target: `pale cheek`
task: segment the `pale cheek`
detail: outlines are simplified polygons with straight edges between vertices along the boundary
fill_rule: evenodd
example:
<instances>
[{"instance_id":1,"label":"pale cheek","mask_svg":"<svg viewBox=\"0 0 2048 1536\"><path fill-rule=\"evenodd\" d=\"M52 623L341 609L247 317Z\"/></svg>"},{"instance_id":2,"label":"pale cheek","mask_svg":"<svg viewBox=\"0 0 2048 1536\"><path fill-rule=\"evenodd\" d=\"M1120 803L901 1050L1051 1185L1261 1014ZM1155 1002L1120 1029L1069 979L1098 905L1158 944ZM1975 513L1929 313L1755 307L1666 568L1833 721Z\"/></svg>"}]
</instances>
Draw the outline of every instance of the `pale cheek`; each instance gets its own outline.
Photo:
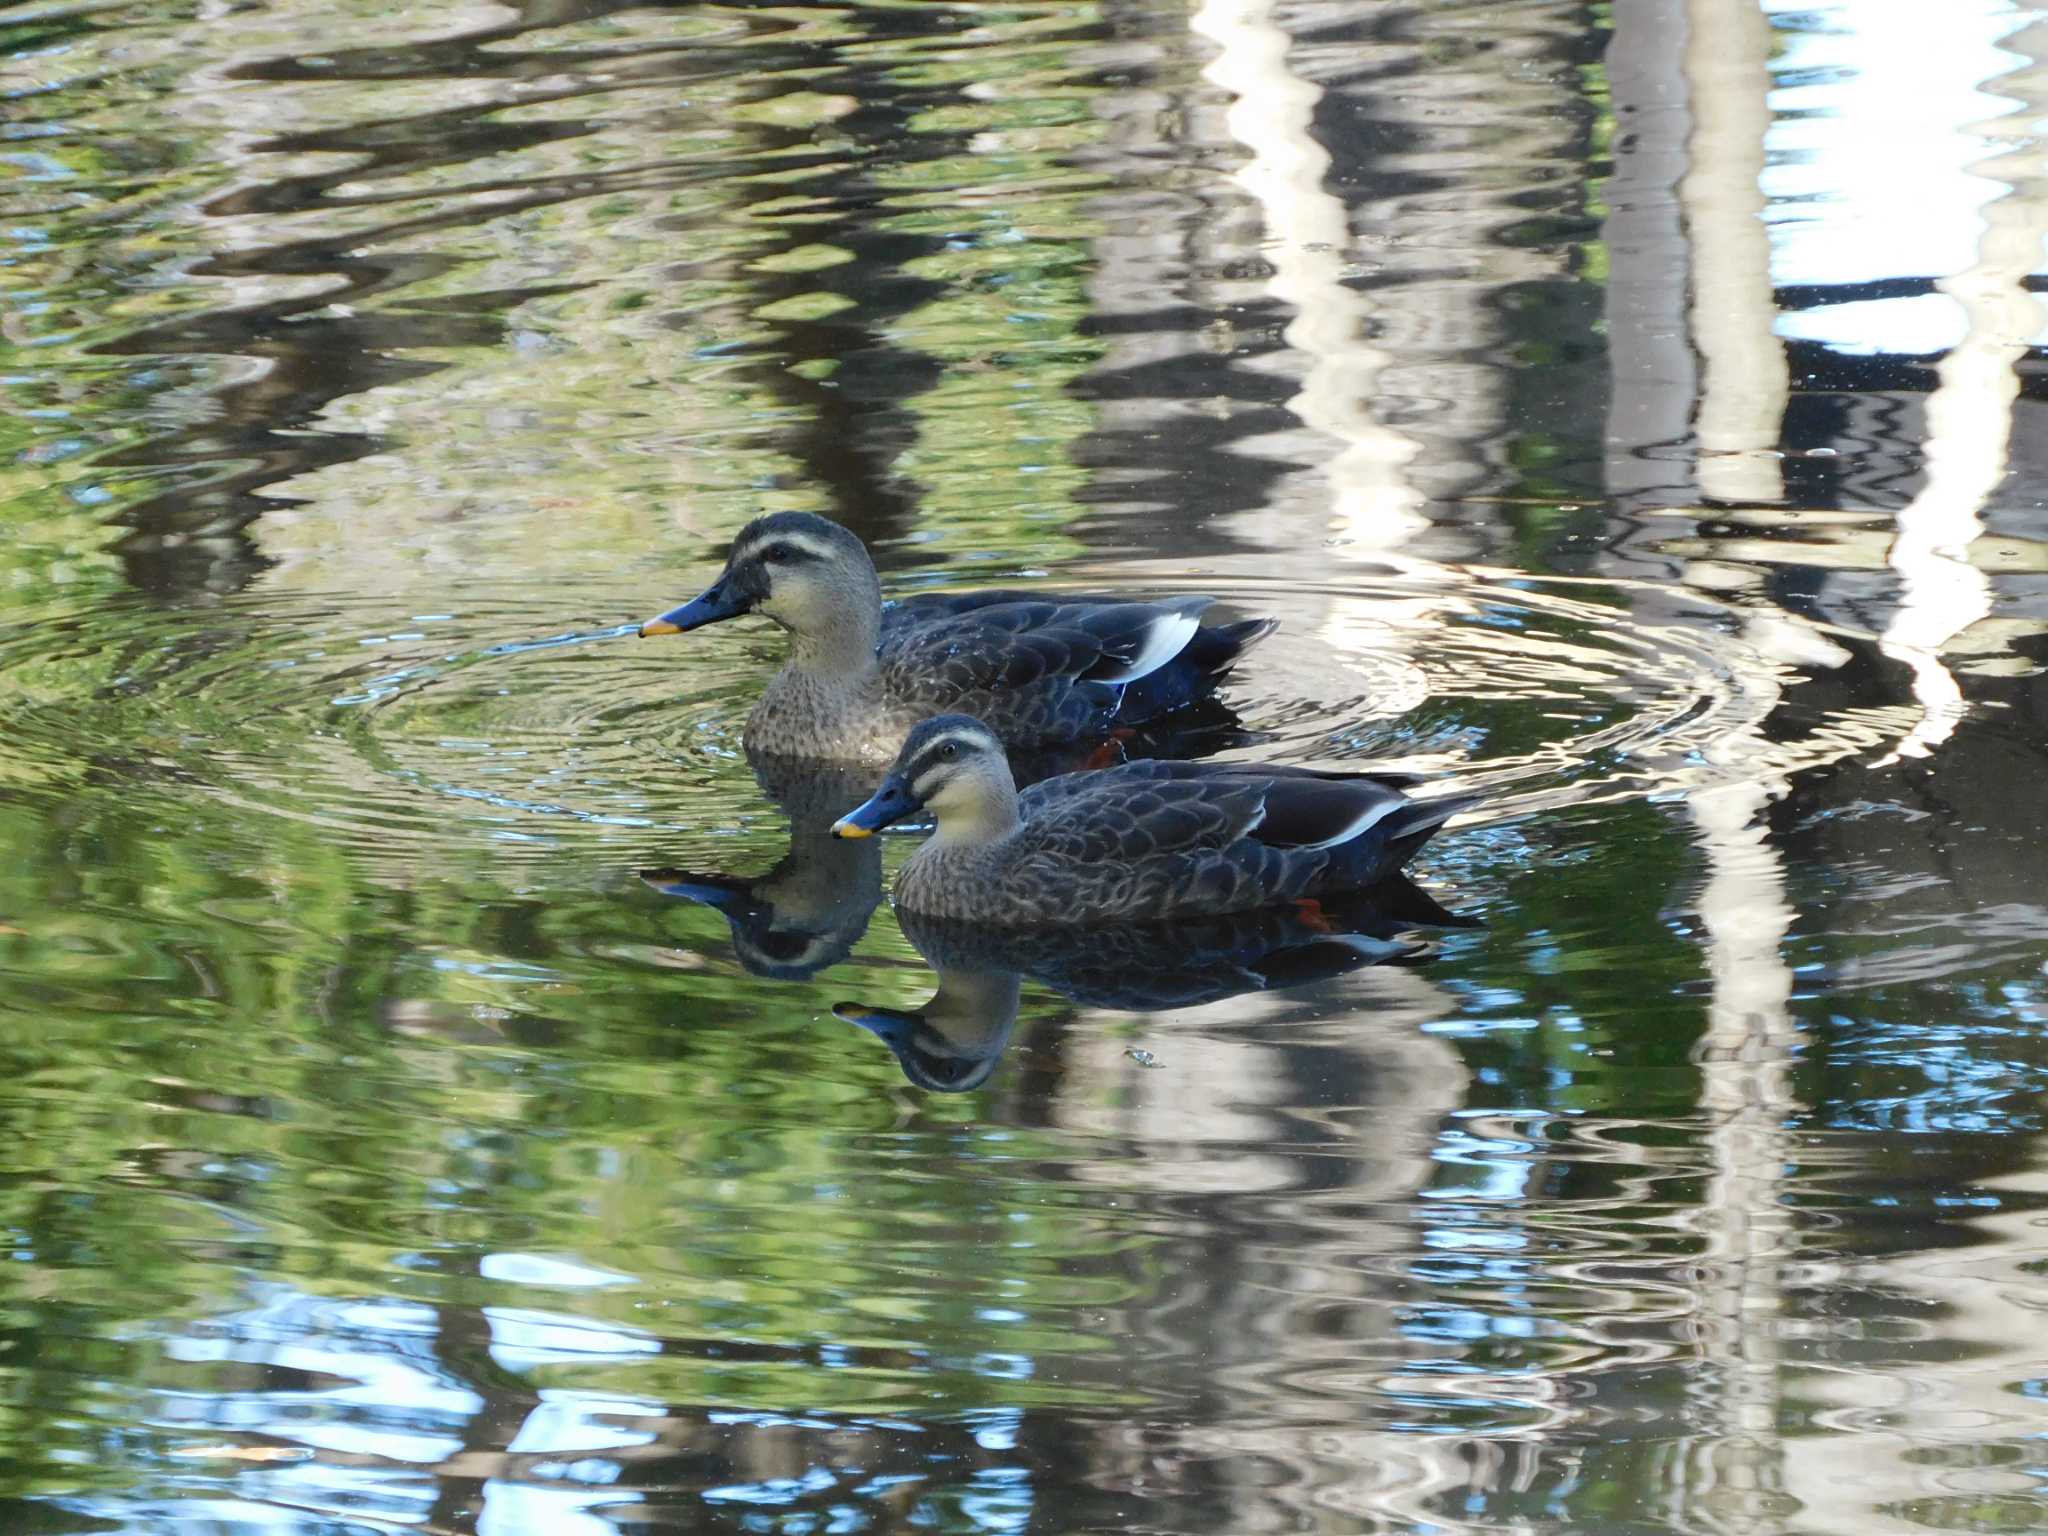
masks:
<instances>
[{"instance_id":1,"label":"pale cheek","mask_svg":"<svg viewBox=\"0 0 2048 1536\"><path fill-rule=\"evenodd\" d=\"M801 587L773 586L761 605L762 611L800 624L813 616L818 606L815 593Z\"/></svg>"},{"instance_id":2,"label":"pale cheek","mask_svg":"<svg viewBox=\"0 0 2048 1536\"><path fill-rule=\"evenodd\" d=\"M922 796L926 805L936 812L959 807L966 798L962 791L962 785L956 780L950 780L930 794Z\"/></svg>"},{"instance_id":3,"label":"pale cheek","mask_svg":"<svg viewBox=\"0 0 2048 1536\"><path fill-rule=\"evenodd\" d=\"M985 802L994 791L993 782L980 774L972 772L958 772L950 778L932 794L924 797L926 804L936 811L951 809L967 810Z\"/></svg>"}]
</instances>

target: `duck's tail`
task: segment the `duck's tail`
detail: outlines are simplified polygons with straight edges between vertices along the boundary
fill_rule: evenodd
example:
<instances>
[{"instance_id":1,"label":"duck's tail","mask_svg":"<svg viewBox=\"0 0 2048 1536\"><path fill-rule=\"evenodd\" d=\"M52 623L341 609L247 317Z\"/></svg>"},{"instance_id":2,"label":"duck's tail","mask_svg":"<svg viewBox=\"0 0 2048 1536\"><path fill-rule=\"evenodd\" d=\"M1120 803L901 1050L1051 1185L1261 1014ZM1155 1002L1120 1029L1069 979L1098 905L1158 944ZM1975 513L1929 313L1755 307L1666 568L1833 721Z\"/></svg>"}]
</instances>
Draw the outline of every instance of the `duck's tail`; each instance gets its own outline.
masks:
<instances>
[{"instance_id":1,"label":"duck's tail","mask_svg":"<svg viewBox=\"0 0 2048 1536\"><path fill-rule=\"evenodd\" d=\"M1246 650L1277 627L1278 619L1262 618L1198 628L1171 662L1129 685L1121 700L1118 718L1125 723L1144 723L1208 700L1225 675Z\"/></svg>"},{"instance_id":2,"label":"duck's tail","mask_svg":"<svg viewBox=\"0 0 2048 1536\"><path fill-rule=\"evenodd\" d=\"M1200 627L1183 651L1181 658L1200 674L1213 677L1228 669L1250 648L1275 630L1280 622L1277 618L1265 617L1225 624Z\"/></svg>"},{"instance_id":3,"label":"duck's tail","mask_svg":"<svg viewBox=\"0 0 2048 1536\"><path fill-rule=\"evenodd\" d=\"M1399 869L1450 819L1481 804L1485 797L1477 794L1445 796L1412 801L1391 813L1377 825L1383 834L1392 869Z\"/></svg>"},{"instance_id":4,"label":"duck's tail","mask_svg":"<svg viewBox=\"0 0 2048 1536\"><path fill-rule=\"evenodd\" d=\"M1329 863L1319 882L1322 894L1367 890L1396 875L1448 819L1479 804L1478 796L1446 796L1423 800L1400 799L1393 807L1376 811L1370 802L1359 825L1317 845L1328 849ZM1312 840L1303 835L1290 838L1299 845L1310 845ZM1392 793L1381 789L1379 796L1388 797Z\"/></svg>"}]
</instances>

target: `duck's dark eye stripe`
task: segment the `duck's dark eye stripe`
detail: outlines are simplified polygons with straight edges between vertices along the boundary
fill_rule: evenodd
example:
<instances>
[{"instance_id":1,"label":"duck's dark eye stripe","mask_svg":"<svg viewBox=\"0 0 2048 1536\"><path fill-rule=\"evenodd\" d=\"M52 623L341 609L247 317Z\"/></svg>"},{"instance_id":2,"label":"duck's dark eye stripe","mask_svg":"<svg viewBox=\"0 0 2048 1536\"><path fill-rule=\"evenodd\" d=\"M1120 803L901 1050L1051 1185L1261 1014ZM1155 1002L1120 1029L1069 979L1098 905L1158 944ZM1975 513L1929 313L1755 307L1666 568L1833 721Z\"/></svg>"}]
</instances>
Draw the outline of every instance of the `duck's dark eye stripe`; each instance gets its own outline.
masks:
<instances>
[{"instance_id":1,"label":"duck's dark eye stripe","mask_svg":"<svg viewBox=\"0 0 2048 1536\"><path fill-rule=\"evenodd\" d=\"M907 776L914 782L933 770L973 753L979 745L973 739L957 735L949 735L927 743L918 753Z\"/></svg>"},{"instance_id":2,"label":"duck's dark eye stripe","mask_svg":"<svg viewBox=\"0 0 2048 1536\"><path fill-rule=\"evenodd\" d=\"M800 561L826 561L832 558L830 551L802 538L784 535L773 538L766 542L747 546L738 550L733 557L735 562L760 561L771 563L788 563Z\"/></svg>"}]
</instances>

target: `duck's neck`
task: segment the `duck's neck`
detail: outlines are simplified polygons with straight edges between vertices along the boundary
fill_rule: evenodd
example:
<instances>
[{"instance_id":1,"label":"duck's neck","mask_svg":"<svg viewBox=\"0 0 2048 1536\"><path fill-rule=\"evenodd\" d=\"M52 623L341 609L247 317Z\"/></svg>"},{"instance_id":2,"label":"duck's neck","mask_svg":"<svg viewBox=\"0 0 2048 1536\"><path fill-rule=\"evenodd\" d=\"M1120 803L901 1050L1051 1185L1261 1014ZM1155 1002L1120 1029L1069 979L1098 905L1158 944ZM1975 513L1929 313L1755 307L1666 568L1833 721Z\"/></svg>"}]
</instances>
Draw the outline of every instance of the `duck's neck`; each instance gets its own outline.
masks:
<instances>
[{"instance_id":1,"label":"duck's neck","mask_svg":"<svg viewBox=\"0 0 2048 1536\"><path fill-rule=\"evenodd\" d=\"M960 971L940 968L938 992L919 1010L927 1026L959 1054L986 1060L1000 1050L1016 1020L1020 1004L1021 974L1014 971Z\"/></svg>"},{"instance_id":2,"label":"duck's neck","mask_svg":"<svg viewBox=\"0 0 2048 1536\"><path fill-rule=\"evenodd\" d=\"M871 576L855 590L835 592L831 601L803 615L800 623L784 622L791 636L790 666L813 677L856 680L867 676L876 670L881 620L880 589Z\"/></svg>"},{"instance_id":3,"label":"duck's neck","mask_svg":"<svg viewBox=\"0 0 2048 1536\"><path fill-rule=\"evenodd\" d=\"M999 776L983 775L970 782L950 787L942 799L931 802L936 818L935 833L928 846L948 850L968 850L990 848L1012 836L1021 824L1018 796L1014 783L1006 772Z\"/></svg>"}]
</instances>

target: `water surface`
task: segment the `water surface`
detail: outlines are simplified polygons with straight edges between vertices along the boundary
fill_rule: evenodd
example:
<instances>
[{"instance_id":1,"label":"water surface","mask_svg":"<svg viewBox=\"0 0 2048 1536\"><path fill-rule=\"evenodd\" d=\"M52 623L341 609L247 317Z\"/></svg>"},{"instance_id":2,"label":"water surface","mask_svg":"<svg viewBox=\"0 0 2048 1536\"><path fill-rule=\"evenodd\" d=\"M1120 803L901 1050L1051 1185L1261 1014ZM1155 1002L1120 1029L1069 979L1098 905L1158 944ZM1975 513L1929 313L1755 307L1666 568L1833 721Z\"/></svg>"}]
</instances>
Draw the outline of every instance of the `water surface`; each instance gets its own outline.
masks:
<instances>
[{"instance_id":1,"label":"water surface","mask_svg":"<svg viewBox=\"0 0 2048 1536\"><path fill-rule=\"evenodd\" d=\"M639 7L573 0L442 8L206 1L18 6L0 16L0 1227L0 1527L30 1531L1442 1532L2025 1531L2048 1521L2044 1296L2048 535L2041 421L2043 28L2018 0L1949 0L1937 29L1910 7L1526 0ZM1031 955L981 989L878 898L915 835L819 851L817 809L845 788L755 776L738 733L776 641L755 625L642 643L620 628L697 590L748 516L820 510L859 530L897 590L993 583L1207 592L1284 624L1231 687L1233 756L1405 769L1488 800L1418 861L1423 887L1480 925L1393 933L1382 949L1171 969ZM929 1021L914 1049L848 1021L879 1009Z\"/></svg>"}]
</instances>

